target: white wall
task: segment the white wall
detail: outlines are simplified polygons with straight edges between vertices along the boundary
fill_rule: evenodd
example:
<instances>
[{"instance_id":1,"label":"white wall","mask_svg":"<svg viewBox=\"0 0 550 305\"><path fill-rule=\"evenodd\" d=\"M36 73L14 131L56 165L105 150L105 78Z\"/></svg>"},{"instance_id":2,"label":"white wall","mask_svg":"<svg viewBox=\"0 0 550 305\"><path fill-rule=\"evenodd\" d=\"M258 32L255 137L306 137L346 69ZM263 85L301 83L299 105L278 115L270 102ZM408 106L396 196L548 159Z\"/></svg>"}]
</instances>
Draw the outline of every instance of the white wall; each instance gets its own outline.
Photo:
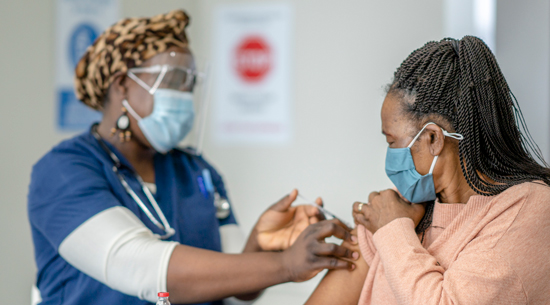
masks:
<instances>
[{"instance_id":1,"label":"white wall","mask_svg":"<svg viewBox=\"0 0 550 305\"><path fill-rule=\"evenodd\" d=\"M53 55L52 51L53 5L48 1L2 1L0 11L0 39L2 47L0 58L0 82L1 102L0 123L0 208L0 294L4 303L20 301L27 303L34 270L33 252L29 227L26 215L26 196L31 165L54 143L62 138L53 131Z\"/></svg>"},{"instance_id":2,"label":"white wall","mask_svg":"<svg viewBox=\"0 0 550 305\"><path fill-rule=\"evenodd\" d=\"M471 35L479 37L487 44L490 49L494 52L496 48L495 42L496 14L497 0L443 0L443 16L444 20L443 29L443 36L450 37L459 39L467 35Z\"/></svg>"},{"instance_id":3,"label":"white wall","mask_svg":"<svg viewBox=\"0 0 550 305\"><path fill-rule=\"evenodd\" d=\"M549 89L550 79L550 0L529 1L527 6L524 1L504 0L499 0L497 4L497 48L496 57L512 91L518 100L530 131L534 139L539 146L547 162L550 161L550 93Z\"/></svg>"},{"instance_id":4,"label":"white wall","mask_svg":"<svg viewBox=\"0 0 550 305\"><path fill-rule=\"evenodd\" d=\"M370 191L389 187L383 168L386 145L380 131L379 111L383 97L383 88L400 62L414 49L420 47L428 40L439 40L442 35L442 4L437 0L414 1L402 0L380 1L350 0L344 1L322 0L290 0L295 12L295 27L293 43L293 97L294 137L289 145L278 147L218 146L207 137L205 155L224 175L240 221L247 230L252 226L257 216L271 203L296 186L308 197L322 195L329 209L350 221L352 201L365 199ZM54 1L5 0L0 3L1 48L0 65L0 90L2 97L0 116L1 139L0 178L0 294L3 303L27 303L29 288L33 282L35 273L29 227L26 215L26 196L31 165L56 143L71 135L58 133L55 129L55 106L53 86L54 59ZM122 10L123 16L150 15L179 7L186 7L192 16L191 43L195 52L210 55L213 8L220 3L232 3L237 1L208 0L194 1L168 1L124 0ZM315 282L280 285L266 294L260 304L300 304L315 286Z\"/></svg>"}]
</instances>

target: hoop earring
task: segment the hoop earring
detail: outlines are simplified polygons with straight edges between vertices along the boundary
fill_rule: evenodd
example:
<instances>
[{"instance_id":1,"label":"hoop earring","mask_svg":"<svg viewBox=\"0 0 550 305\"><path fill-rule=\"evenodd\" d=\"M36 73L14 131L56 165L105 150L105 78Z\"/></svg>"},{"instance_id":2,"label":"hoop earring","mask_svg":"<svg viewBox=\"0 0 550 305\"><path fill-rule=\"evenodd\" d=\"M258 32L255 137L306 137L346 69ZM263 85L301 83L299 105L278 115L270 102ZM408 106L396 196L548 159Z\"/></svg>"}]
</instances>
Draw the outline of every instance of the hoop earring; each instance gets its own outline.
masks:
<instances>
[{"instance_id":1,"label":"hoop earring","mask_svg":"<svg viewBox=\"0 0 550 305\"><path fill-rule=\"evenodd\" d=\"M131 137L131 131L129 130L130 124L130 120L128 116L128 112L126 108L122 106L122 112L123 112L117 120L116 123L116 127L112 128L111 131L111 136L114 136L118 131L119 138L121 143L130 141Z\"/></svg>"}]
</instances>

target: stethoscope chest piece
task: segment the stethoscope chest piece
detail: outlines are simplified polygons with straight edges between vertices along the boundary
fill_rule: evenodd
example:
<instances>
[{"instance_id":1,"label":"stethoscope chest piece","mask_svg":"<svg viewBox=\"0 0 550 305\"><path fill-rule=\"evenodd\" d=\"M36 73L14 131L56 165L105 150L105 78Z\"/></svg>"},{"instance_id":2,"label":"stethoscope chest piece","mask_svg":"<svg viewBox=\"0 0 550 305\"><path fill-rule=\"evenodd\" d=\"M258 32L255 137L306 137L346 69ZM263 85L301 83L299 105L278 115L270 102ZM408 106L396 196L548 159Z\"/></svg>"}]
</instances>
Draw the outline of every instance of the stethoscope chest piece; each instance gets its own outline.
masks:
<instances>
[{"instance_id":1,"label":"stethoscope chest piece","mask_svg":"<svg viewBox=\"0 0 550 305\"><path fill-rule=\"evenodd\" d=\"M220 197L219 193L216 192L214 195L214 204L216 208L216 217L219 219L226 219L230 214L231 207L229 201L225 198Z\"/></svg>"}]
</instances>

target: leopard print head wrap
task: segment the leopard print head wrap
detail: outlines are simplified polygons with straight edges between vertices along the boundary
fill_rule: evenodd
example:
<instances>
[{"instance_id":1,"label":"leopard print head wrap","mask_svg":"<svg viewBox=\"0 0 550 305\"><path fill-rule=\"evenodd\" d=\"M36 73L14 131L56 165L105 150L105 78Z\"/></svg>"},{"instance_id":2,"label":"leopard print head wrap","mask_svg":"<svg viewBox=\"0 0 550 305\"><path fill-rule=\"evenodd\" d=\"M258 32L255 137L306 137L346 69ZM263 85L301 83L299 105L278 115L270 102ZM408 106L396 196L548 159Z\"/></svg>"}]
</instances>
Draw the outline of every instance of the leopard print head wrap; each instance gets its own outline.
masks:
<instances>
[{"instance_id":1,"label":"leopard print head wrap","mask_svg":"<svg viewBox=\"0 0 550 305\"><path fill-rule=\"evenodd\" d=\"M185 31L189 21L188 15L183 10L174 10L166 14L162 14L149 18L129 18L121 20L104 31L87 50L76 66L75 73L75 89L77 98L90 107L97 110L103 109L106 95L109 87L114 80L115 73L120 72L125 73L132 67L140 66L143 62L173 46L185 48L189 44Z\"/></svg>"}]
</instances>

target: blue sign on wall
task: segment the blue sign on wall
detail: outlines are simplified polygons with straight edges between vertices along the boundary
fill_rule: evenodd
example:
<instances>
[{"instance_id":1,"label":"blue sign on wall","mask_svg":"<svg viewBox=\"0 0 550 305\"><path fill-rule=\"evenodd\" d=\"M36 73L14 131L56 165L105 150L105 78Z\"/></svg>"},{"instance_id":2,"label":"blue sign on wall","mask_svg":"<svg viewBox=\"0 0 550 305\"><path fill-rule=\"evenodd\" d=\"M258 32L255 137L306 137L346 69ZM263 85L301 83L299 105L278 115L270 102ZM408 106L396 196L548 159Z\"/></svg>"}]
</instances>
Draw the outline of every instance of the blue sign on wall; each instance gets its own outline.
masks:
<instances>
[{"instance_id":1,"label":"blue sign on wall","mask_svg":"<svg viewBox=\"0 0 550 305\"><path fill-rule=\"evenodd\" d=\"M101 120L102 114L86 106L76 98L74 90L74 79L75 67L89 46L93 44L102 31L119 20L119 0L56 0L56 61L56 87L55 91L57 102L57 129L63 131L73 131L86 130L93 123Z\"/></svg>"},{"instance_id":2,"label":"blue sign on wall","mask_svg":"<svg viewBox=\"0 0 550 305\"><path fill-rule=\"evenodd\" d=\"M92 24L86 23L82 23L75 28L72 33L70 37L68 54L71 61L72 66L75 67L82 56L85 52L88 47L93 44L93 43L98 36L98 32Z\"/></svg>"},{"instance_id":3,"label":"blue sign on wall","mask_svg":"<svg viewBox=\"0 0 550 305\"><path fill-rule=\"evenodd\" d=\"M77 99L73 87L58 88L58 127L63 130L74 131L83 130L87 128L93 123L101 120L101 113L97 111L92 110ZM80 59L88 47L93 44L98 35L98 31L89 23L82 23L74 28L68 41L67 58L69 61L69 67L75 68Z\"/></svg>"},{"instance_id":4,"label":"blue sign on wall","mask_svg":"<svg viewBox=\"0 0 550 305\"><path fill-rule=\"evenodd\" d=\"M67 87L69 88L62 88L58 90L58 99L59 103L58 118L58 124L60 129L71 131L86 130L92 123L101 121L102 116L101 112L93 110L85 105L77 99L73 88Z\"/></svg>"}]
</instances>

